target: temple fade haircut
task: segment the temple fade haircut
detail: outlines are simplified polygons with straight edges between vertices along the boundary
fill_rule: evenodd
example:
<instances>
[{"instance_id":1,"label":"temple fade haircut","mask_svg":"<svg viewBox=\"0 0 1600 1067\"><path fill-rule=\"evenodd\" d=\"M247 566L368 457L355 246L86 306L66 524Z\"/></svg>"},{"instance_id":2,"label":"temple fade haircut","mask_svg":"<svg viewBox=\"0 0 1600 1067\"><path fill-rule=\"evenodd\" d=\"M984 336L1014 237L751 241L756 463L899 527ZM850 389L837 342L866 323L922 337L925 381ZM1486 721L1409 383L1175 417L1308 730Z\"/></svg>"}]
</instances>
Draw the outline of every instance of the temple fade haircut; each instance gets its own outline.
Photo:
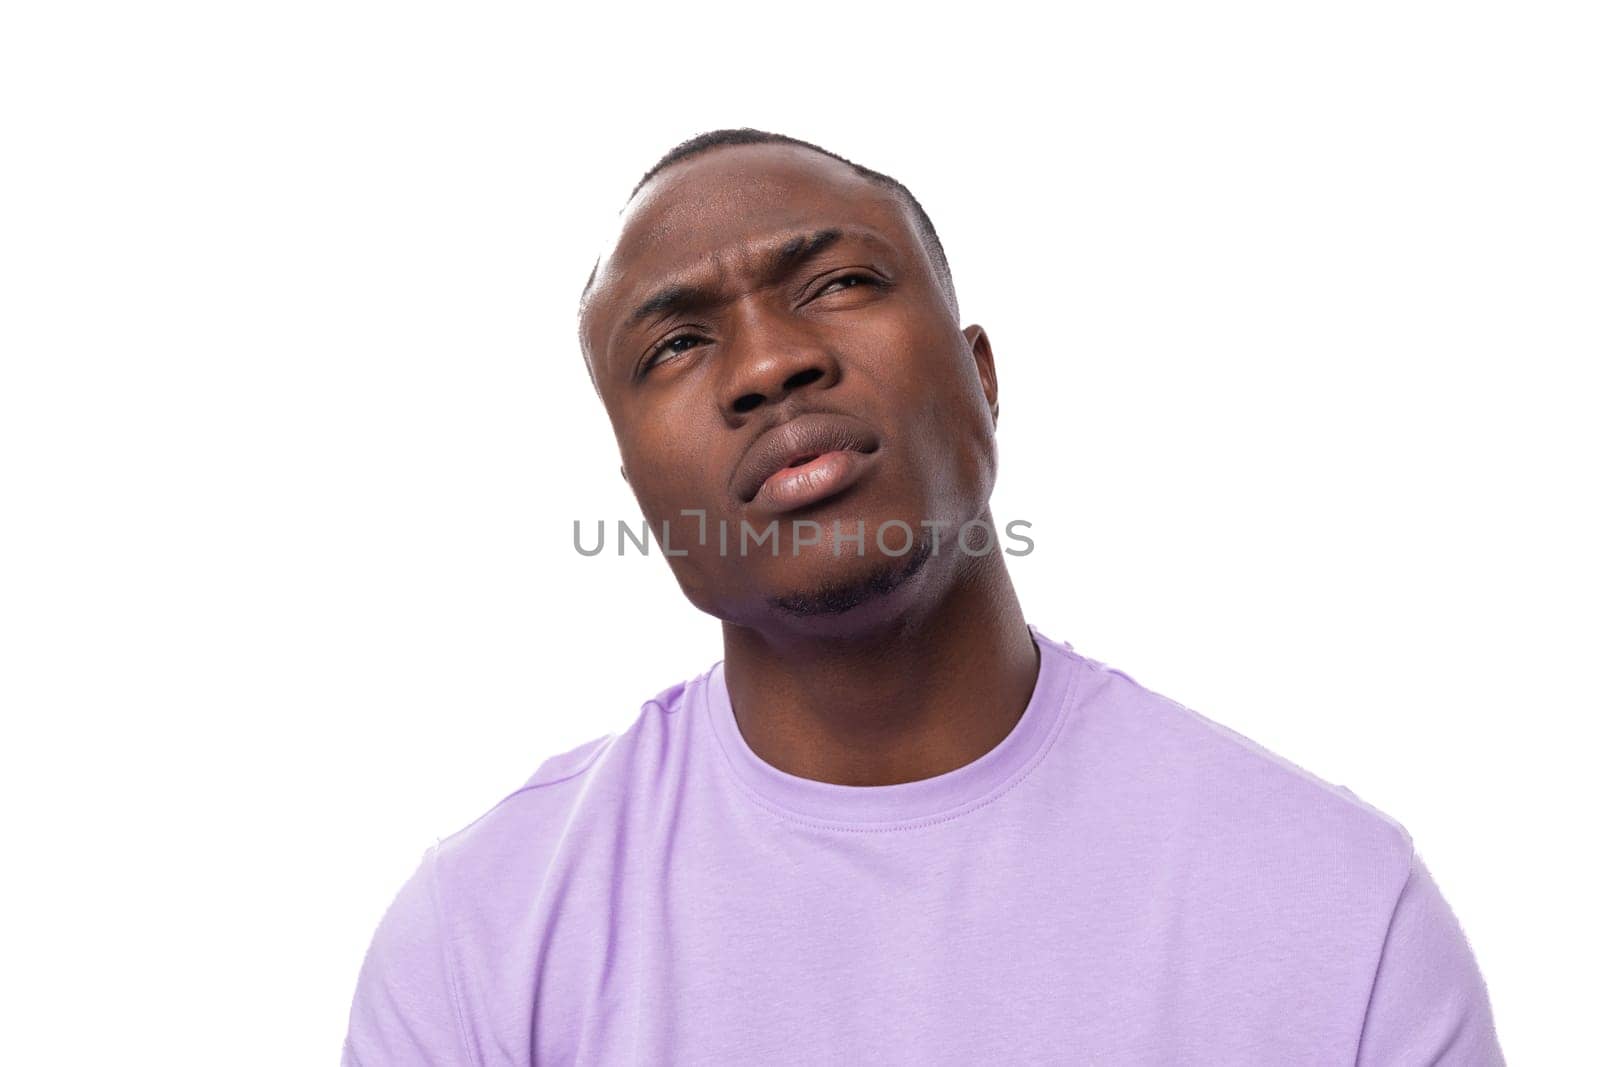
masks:
<instances>
[{"instance_id":1,"label":"temple fade haircut","mask_svg":"<svg viewBox=\"0 0 1600 1067\"><path fill-rule=\"evenodd\" d=\"M669 166L718 147L757 144L779 144L795 146L812 151L845 164L862 177L892 191L910 209L918 234L931 261L953 314L959 319L959 307L949 261L932 220L914 194L903 184L891 176L871 169L812 143L782 134L744 127L721 129L700 134L682 142L666 153L639 179L629 196L629 202L654 177ZM593 285L600 261L597 257L580 296L580 311ZM594 380L592 365L589 369L592 384ZM585 364L590 363L585 351Z\"/></svg>"}]
</instances>

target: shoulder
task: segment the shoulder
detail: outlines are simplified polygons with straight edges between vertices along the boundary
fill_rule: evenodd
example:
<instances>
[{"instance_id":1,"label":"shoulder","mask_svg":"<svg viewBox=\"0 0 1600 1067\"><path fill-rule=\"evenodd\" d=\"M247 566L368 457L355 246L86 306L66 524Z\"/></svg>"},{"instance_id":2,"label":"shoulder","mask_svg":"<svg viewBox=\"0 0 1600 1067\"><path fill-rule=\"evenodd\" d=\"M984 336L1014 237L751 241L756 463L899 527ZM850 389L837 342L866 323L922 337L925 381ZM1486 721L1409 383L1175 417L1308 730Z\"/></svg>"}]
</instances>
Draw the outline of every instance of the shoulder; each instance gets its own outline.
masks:
<instances>
[{"instance_id":1,"label":"shoulder","mask_svg":"<svg viewBox=\"0 0 1600 1067\"><path fill-rule=\"evenodd\" d=\"M642 774L679 748L685 709L702 675L664 689L642 705L633 723L623 732L599 736L545 758L526 781L477 818L429 847L383 917L364 961L352 1009L345 1053L345 1063L477 1063L469 1051L516 1012L502 1010L496 996L516 995L486 980L506 957L527 958L576 861L600 851L584 848L598 837L614 833L623 807L631 801Z\"/></svg>"},{"instance_id":2,"label":"shoulder","mask_svg":"<svg viewBox=\"0 0 1600 1067\"><path fill-rule=\"evenodd\" d=\"M1080 675L1066 729L1074 736L1067 747L1093 761L1083 772L1115 795L1130 817L1151 819L1209 851L1216 862L1231 862L1241 869L1329 879L1369 898L1393 900L1411 872L1414 851L1412 837L1400 822L1343 786L1335 785L1234 730L1138 682L1124 672L1068 649L1066 654L1076 659Z\"/></svg>"},{"instance_id":3,"label":"shoulder","mask_svg":"<svg viewBox=\"0 0 1600 1067\"><path fill-rule=\"evenodd\" d=\"M631 796L640 771L679 747L686 717L682 712L709 671L664 688L642 704L632 723L621 732L594 737L574 747L545 757L526 781L469 824L441 839L433 849L442 898L448 906L469 908L492 893L501 899L531 899L552 860L562 849L579 846L597 829L612 824Z\"/></svg>"}]
</instances>

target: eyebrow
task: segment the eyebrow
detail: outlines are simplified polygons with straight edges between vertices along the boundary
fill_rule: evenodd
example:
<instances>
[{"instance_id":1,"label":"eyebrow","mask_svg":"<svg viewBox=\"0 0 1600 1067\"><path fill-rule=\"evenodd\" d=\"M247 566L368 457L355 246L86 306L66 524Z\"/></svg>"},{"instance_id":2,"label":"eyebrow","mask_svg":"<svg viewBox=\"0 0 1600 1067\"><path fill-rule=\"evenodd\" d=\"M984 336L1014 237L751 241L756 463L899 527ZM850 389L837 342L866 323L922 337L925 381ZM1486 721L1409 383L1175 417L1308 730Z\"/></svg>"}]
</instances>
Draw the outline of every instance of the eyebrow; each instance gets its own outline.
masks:
<instances>
[{"instance_id":1,"label":"eyebrow","mask_svg":"<svg viewBox=\"0 0 1600 1067\"><path fill-rule=\"evenodd\" d=\"M767 255L758 269L759 276L767 285L780 280L845 237L845 231L839 228L827 228L792 237ZM640 303L628 316L623 329L630 329L647 319L663 314L689 311L713 305L720 299L717 290L711 287L676 284L662 288Z\"/></svg>"}]
</instances>

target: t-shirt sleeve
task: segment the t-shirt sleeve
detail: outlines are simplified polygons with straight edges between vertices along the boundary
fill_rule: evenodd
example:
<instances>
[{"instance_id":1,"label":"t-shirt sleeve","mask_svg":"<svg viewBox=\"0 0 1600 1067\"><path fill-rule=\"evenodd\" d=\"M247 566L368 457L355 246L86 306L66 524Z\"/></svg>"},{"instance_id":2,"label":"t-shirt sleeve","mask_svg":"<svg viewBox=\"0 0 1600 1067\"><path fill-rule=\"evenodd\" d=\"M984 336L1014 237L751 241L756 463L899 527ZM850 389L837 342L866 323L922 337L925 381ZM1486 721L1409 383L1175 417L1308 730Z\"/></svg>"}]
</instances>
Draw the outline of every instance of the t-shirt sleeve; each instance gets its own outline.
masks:
<instances>
[{"instance_id":1,"label":"t-shirt sleeve","mask_svg":"<svg viewBox=\"0 0 1600 1067\"><path fill-rule=\"evenodd\" d=\"M342 1067L477 1067L469 1054L460 1027L455 983L450 967L438 903L435 847L430 849L383 916L365 956L357 981L341 1063Z\"/></svg>"},{"instance_id":2,"label":"t-shirt sleeve","mask_svg":"<svg viewBox=\"0 0 1600 1067\"><path fill-rule=\"evenodd\" d=\"M1380 957L1357 1056L1357 1067L1398 1067L1402 1065L1427 1064L1442 1067L1501 1067L1505 1062L1494 1030L1487 990L1463 930L1419 857L1413 852L1410 874L1398 897Z\"/></svg>"}]
</instances>

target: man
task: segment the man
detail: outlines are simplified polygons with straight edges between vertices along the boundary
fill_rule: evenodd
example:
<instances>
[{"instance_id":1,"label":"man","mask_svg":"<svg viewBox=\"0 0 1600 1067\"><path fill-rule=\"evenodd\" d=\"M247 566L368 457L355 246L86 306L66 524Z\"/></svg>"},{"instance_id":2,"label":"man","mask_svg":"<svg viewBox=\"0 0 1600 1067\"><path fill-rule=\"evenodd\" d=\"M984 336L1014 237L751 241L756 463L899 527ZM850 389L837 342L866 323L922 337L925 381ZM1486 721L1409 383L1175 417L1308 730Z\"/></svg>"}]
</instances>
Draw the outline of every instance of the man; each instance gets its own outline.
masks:
<instances>
[{"instance_id":1,"label":"man","mask_svg":"<svg viewBox=\"0 0 1600 1067\"><path fill-rule=\"evenodd\" d=\"M997 370L985 330L961 324L951 273L932 223L903 185L801 141L745 129L707 134L679 146L642 179L584 293L579 331L593 381L612 422L629 485L691 604L723 620L724 660L647 701L632 727L547 760L522 789L428 852L383 919L361 970L344 1054L347 1065L971 1063L1500 1064L1486 991L1464 936L1403 829L1378 811L1028 625L1008 577L987 504L996 478Z\"/></svg>"}]
</instances>

